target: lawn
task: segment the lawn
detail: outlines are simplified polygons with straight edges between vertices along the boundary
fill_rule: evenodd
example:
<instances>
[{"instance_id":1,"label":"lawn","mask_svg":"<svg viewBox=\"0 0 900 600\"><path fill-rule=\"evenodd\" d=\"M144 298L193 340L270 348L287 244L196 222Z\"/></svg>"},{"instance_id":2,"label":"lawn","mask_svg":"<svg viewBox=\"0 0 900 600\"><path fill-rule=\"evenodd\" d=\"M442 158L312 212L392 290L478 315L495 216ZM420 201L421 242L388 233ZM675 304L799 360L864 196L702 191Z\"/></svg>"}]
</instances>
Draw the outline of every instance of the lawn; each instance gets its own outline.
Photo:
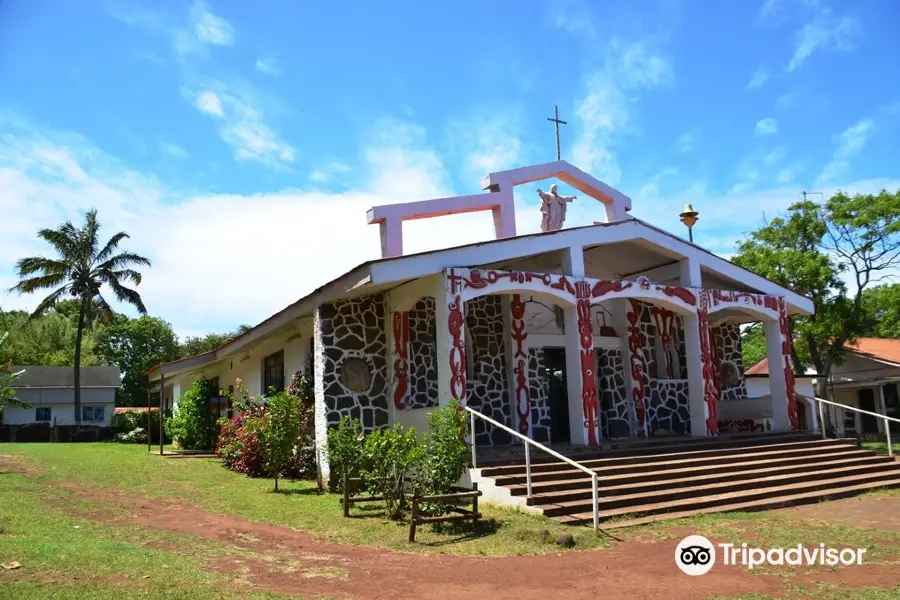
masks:
<instances>
[{"instance_id":1,"label":"lawn","mask_svg":"<svg viewBox=\"0 0 900 600\"><path fill-rule=\"evenodd\" d=\"M862 446L864 449L873 450L881 454L887 454L888 449L886 441L863 441ZM900 456L900 442L893 442L892 445L893 452L895 456Z\"/></svg>"},{"instance_id":2,"label":"lawn","mask_svg":"<svg viewBox=\"0 0 900 600\"><path fill-rule=\"evenodd\" d=\"M833 518L835 507L860 505L821 504L833 512L801 518L789 512L712 515L615 532L625 545L584 528L568 528L539 517L484 506L485 527L474 536L467 525L440 533L423 526L414 545L407 544L407 524L388 521L377 512L354 509L354 519L343 518L337 495L320 493L308 482L284 482L282 493L273 493L271 480L253 480L227 470L211 458L166 458L147 453L145 447L110 444L0 444L0 563L21 562L21 569L0 571L0 599L88 598L125 600L132 598L279 598L300 588L316 597L330 592L329 583L353 584L348 573L377 573L383 560L404 562L409 554L374 553L365 546L437 556L422 569L460 563L464 556L538 555L562 563L557 571L564 582L568 557L577 563L585 555L563 549L551 542L557 533L574 532L577 550L612 546L612 552L595 555L589 563L613 565L628 547L643 559L669 562L672 541L684 537L686 529L710 538L737 542L751 540L763 547L786 547L800 543L868 547L867 558L890 570L900 564L900 526L872 524L864 527L843 515ZM745 598L900 598L900 588L864 582L872 588L834 584L827 579L780 572L787 593L775 595L749 595ZM608 566L620 581L643 578L642 568ZM430 579L434 572L414 571L383 575L386 587L394 584L392 577ZM166 527L166 519L180 519L182 524L197 516L197 527ZM874 503L897 502L897 494L872 497ZM536 558L523 556L522 563L499 563L514 568ZM218 528L214 535L203 535L206 527ZM530 567L519 566L527 580ZM537 535L544 528L550 536Z\"/></svg>"}]
</instances>

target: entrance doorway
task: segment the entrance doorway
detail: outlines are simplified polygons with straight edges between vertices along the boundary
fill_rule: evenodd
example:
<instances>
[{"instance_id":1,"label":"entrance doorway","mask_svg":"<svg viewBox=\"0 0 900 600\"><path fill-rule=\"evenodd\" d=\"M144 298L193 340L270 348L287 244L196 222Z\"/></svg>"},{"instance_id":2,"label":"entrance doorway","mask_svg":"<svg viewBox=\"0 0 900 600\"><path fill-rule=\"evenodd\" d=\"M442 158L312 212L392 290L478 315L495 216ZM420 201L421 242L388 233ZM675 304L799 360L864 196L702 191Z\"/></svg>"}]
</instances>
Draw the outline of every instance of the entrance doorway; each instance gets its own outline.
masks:
<instances>
[{"instance_id":1,"label":"entrance doorway","mask_svg":"<svg viewBox=\"0 0 900 600\"><path fill-rule=\"evenodd\" d=\"M551 443L570 443L569 407L566 378L566 359L565 348L544 347L545 376L548 382L551 423Z\"/></svg>"},{"instance_id":2,"label":"entrance doorway","mask_svg":"<svg viewBox=\"0 0 900 600\"><path fill-rule=\"evenodd\" d=\"M858 399L858 405L860 409L871 412L876 412L874 394L874 390L870 389L861 389L857 391ZM860 413L862 428L862 435L871 434L877 434L878 432L876 417L864 413Z\"/></svg>"}]
</instances>

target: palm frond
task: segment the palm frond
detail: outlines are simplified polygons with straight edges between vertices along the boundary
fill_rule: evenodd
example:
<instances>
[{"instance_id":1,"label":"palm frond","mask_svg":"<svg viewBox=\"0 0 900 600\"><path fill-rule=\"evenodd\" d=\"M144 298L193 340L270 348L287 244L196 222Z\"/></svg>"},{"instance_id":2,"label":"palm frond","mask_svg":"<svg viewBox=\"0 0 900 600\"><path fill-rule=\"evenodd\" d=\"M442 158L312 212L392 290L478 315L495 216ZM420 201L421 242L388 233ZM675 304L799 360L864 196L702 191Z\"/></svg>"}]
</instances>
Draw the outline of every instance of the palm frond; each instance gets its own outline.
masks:
<instances>
[{"instance_id":1,"label":"palm frond","mask_svg":"<svg viewBox=\"0 0 900 600\"><path fill-rule=\"evenodd\" d=\"M151 261L145 257L132 252L122 252L110 258L109 258L102 263L96 266L95 270L115 271L135 265L147 266L151 266Z\"/></svg>"},{"instance_id":2,"label":"palm frond","mask_svg":"<svg viewBox=\"0 0 900 600\"><path fill-rule=\"evenodd\" d=\"M54 291L43 300L34 310L29 316L26 322L30 322L44 314L49 309L56 305L60 298L70 290L70 285L68 284Z\"/></svg>"},{"instance_id":3,"label":"palm frond","mask_svg":"<svg viewBox=\"0 0 900 600\"><path fill-rule=\"evenodd\" d=\"M65 283L67 278L66 273L52 273L52 274L37 276L22 280L8 291L14 291L20 294L25 293L29 293L40 290L56 287Z\"/></svg>"},{"instance_id":4,"label":"palm frond","mask_svg":"<svg viewBox=\"0 0 900 600\"><path fill-rule=\"evenodd\" d=\"M115 322L115 313L111 307L102 295L98 293L95 298L96 307L100 314L100 316L104 323L111 324Z\"/></svg>"},{"instance_id":5,"label":"palm frond","mask_svg":"<svg viewBox=\"0 0 900 600\"><path fill-rule=\"evenodd\" d=\"M38 237L42 239L51 245L61 257L71 257L78 242L79 234L78 230L70 221L66 221L56 229L45 228L38 231Z\"/></svg>"},{"instance_id":6,"label":"palm frond","mask_svg":"<svg viewBox=\"0 0 900 600\"><path fill-rule=\"evenodd\" d=\"M111 274L121 282L131 282L138 286L142 281L142 274L139 272L132 269L121 269L123 270L112 271Z\"/></svg>"},{"instance_id":7,"label":"palm frond","mask_svg":"<svg viewBox=\"0 0 900 600\"><path fill-rule=\"evenodd\" d=\"M99 249L99 233L100 225L97 219L97 210L93 208L85 212L85 225L82 230L83 231L86 248L89 248L89 255L86 256L86 262L90 264L93 258L97 256Z\"/></svg>"},{"instance_id":8,"label":"palm frond","mask_svg":"<svg viewBox=\"0 0 900 600\"><path fill-rule=\"evenodd\" d=\"M138 292L122 285L115 277L109 279L105 282L110 285L117 299L121 302L126 302L132 304L138 310L141 315L148 313Z\"/></svg>"},{"instance_id":9,"label":"palm frond","mask_svg":"<svg viewBox=\"0 0 900 600\"><path fill-rule=\"evenodd\" d=\"M68 262L61 260L50 259L38 256L39 257L28 257L20 259L16 262L16 268L19 277L27 276L39 272L46 274L55 273L65 273L71 268Z\"/></svg>"},{"instance_id":10,"label":"palm frond","mask_svg":"<svg viewBox=\"0 0 900 600\"><path fill-rule=\"evenodd\" d=\"M118 247L118 244L124 239L128 239L130 236L125 232L120 232L112 236L101 251L96 255L95 260L96 263L101 263L109 258Z\"/></svg>"}]
</instances>

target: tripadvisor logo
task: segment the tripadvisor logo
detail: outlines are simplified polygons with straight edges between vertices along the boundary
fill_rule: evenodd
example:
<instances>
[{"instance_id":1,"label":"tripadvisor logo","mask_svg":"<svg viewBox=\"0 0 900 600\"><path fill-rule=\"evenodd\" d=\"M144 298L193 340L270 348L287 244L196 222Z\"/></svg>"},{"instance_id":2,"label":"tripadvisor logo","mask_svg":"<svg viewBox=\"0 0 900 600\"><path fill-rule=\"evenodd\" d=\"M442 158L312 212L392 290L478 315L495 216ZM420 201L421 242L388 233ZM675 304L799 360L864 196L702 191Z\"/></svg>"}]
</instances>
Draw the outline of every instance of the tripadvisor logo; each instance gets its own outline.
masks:
<instances>
[{"instance_id":1,"label":"tripadvisor logo","mask_svg":"<svg viewBox=\"0 0 900 600\"><path fill-rule=\"evenodd\" d=\"M753 547L749 547L746 543L739 545L728 543L714 544L703 536L692 535L683 539L677 546L675 552L675 564L685 573L692 576L698 576L708 573L716 563L717 555L721 557L721 565L739 565L750 569L763 565L769 566L798 565L814 566L861 565L866 548L831 548L821 544L811 547L804 547L801 543L794 547L765 549Z\"/></svg>"}]
</instances>

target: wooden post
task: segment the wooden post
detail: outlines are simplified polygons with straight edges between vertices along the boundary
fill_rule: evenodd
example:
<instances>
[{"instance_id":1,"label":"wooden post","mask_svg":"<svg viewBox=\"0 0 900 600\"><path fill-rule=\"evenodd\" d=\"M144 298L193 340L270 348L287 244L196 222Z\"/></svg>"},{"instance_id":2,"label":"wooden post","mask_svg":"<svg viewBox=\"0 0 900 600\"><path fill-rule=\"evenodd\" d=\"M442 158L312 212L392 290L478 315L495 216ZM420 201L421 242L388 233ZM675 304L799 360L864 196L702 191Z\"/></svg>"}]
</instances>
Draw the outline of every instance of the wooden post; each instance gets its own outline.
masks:
<instances>
[{"instance_id":1,"label":"wooden post","mask_svg":"<svg viewBox=\"0 0 900 600\"><path fill-rule=\"evenodd\" d=\"M414 492L412 499L411 506L410 528L409 531L409 537L408 539L409 543L413 543L415 540L416 529L418 517L418 498Z\"/></svg>"},{"instance_id":2,"label":"wooden post","mask_svg":"<svg viewBox=\"0 0 900 600\"><path fill-rule=\"evenodd\" d=\"M159 426L159 453L161 457L163 454L164 432L164 376L161 370L160 373L160 389L159 412L160 425ZM148 431L148 436L150 435Z\"/></svg>"},{"instance_id":3,"label":"wooden post","mask_svg":"<svg viewBox=\"0 0 900 600\"><path fill-rule=\"evenodd\" d=\"M350 517L349 510L350 503L349 486L349 478L346 470L343 474L343 517Z\"/></svg>"},{"instance_id":4,"label":"wooden post","mask_svg":"<svg viewBox=\"0 0 900 600\"><path fill-rule=\"evenodd\" d=\"M147 428L146 428L148 439L148 453L152 451L152 431L151 408L151 402L152 398L151 389L151 385L148 380L147 401Z\"/></svg>"},{"instance_id":5,"label":"wooden post","mask_svg":"<svg viewBox=\"0 0 900 600\"><path fill-rule=\"evenodd\" d=\"M477 526L479 514L478 501L478 493L473 498L473 503L472 510L474 514L473 519L473 533L477 531ZM472 483L473 491L478 492L478 482Z\"/></svg>"}]
</instances>

